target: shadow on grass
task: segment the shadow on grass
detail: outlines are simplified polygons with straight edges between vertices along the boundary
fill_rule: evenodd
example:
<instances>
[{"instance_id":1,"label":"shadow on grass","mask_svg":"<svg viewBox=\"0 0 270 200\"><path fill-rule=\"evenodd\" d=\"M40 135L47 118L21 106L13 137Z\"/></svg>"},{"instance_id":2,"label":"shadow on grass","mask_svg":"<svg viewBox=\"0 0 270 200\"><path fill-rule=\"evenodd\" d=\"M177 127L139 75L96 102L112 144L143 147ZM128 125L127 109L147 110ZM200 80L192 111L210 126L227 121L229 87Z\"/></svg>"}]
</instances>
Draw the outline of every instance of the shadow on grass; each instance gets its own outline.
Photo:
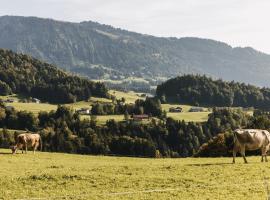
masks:
<instances>
[{"instance_id":1,"label":"shadow on grass","mask_svg":"<svg viewBox=\"0 0 270 200\"><path fill-rule=\"evenodd\" d=\"M232 162L227 162L229 163L209 163L195 164L186 164L186 166L216 166L229 165L233 165Z\"/></svg>"},{"instance_id":2,"label":"shadow on grass","mask_svg":"<svg viewBox=\"0 0 270 200\"><path fill-rule=\"evenodd\" d=\"M12 155L12 153L10 152L0 152L0 155Z\"/></svg>"}]
</instances>

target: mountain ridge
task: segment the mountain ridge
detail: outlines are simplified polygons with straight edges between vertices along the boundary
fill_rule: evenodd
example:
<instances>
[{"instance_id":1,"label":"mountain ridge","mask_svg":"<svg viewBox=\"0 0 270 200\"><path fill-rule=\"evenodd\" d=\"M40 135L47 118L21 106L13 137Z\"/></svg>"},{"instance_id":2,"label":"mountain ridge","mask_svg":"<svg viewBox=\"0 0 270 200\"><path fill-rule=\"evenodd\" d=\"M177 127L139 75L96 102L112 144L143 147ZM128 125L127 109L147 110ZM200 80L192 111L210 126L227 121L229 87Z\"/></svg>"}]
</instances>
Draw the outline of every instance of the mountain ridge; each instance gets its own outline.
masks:
<instances>
[{"instance_id":1,"label":"mountain ridge","mask_svg":"<svg viewBox=\"0 0 270 200\"><path fill-rule=\"evenodd\" d=\"M157 37L149 35L137 33L90 21L76 22L71 22L33 17L3 16L0 19L0 47L12 50L16 52L29 54L44 61L54 64L72 72L94 79L113 80L124 80L131 77L141 78L147 81L149 85L157 85L160 81L180 75L187 74L205 74L214 78L221 78L228 81L235 80L260 86L270 86L269 80L270 76L270 55L254 49L250 47L233 47L223 42L207 39L192 37L185 37L181 38L171 37Z\"/></svg>"}]
</instances>

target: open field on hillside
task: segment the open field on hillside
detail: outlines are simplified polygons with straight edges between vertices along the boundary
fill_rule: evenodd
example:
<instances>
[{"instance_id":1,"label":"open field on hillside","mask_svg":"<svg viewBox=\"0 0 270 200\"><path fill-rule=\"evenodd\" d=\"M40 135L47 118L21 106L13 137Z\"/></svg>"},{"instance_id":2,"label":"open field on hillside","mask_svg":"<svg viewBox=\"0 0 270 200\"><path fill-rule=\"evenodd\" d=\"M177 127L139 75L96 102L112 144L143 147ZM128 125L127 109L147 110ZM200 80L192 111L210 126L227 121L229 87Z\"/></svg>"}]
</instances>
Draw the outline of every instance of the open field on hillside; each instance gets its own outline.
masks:
<instances>
[{"instance_id":1,"label":"open field on hillside","mask_svg":"<svg viewBox=\"0 0 270 200\"><path fill-rule=\"evenodd\" d=\"M169 112L169 108L173 107L172 108L180 107L184 110L181 111L186 112L188 112L193 106L188 105L176 104L162 104L161 106L163 107L161 108L167 112ZM206 108L205 108L204 107L205 111L209 110Z\"/></svg>"},{"instance_id":2,"label":"open field on hillside","mask_svg":"<svg viewBox=\"0 0 270 200\"><path fill-rule=\"evenodd\" d=\"M54 105L45 103L38 103L40 104L34 103L27 103L15 102L13 103L7 103L7 105L12 106L17 110L20 111L27 111L35 113L33 114L37 114L41 111L48 111L48 112L52 110L56 110L57 106L58 105Z\"/></svg>"},{"instance_id":3,"label":"open field on hillside","mask_svg":"<svg viewBox=\"0 0 270 200\"><path fill-rule=\"evenodd\" d=\"M109 93L112 95L116 96L117 99L122 99L120 98L124 97L126 101L126 103L136 103L134 102L138 99L145 99L144 97L140 97L141 94L140 93L136 93L132 91L126 92L118 91L114 90L110 90Z\"/></svg>"},{"instance_id":4,"label":"open field on hillside","mask_svg":"<svg viewBox=\"0 0 270 200\"><path fill-rule=\"evenodd\" d=\"M208 120L208 115L212 112L190 112L174 113L169 113L168 111L167 116L167 117L171 117L176 120L185 120L187 122L203 122Z\"/></svg>"},{"instance_id":5,"label":"open field on hillside","mask_svg":"<svg viewBox=\"0 0 270 200\"><path fill-rule=\"evenodd\" d=\"M184 120L187 122L203 122L208 120L208 116L211 112L206 107L204 112L188 112L192 106L188 105L166 104L162 104L162 109L167 111L167 116L172 118L176 120ZM17 110L25 110L37 114L41 111L47 111L56 110L57 106L52 104L44 103L37 104L35 103L25 103L16 102L12 103L7 103L7 105L13 106ZM107 103L111 103L112 101L111 99L91 97L88 102L82 101L70 104L64 104L70 107L74 110L78 110L78 109L86 107L91 108L91 105L96 102ZM123 96L126 100L126 103L134 103L138 99L145 99L142 97L140 97L140 93L130 92L125 93L120 91L110 90L109 93L116 96L117 99L121 99ZM106 121L110 119L114 119L117 121L121 121L124 119L123 115L109 115L105 116L97 116L97 120L99 124L105 124ZM181 113L172 113L168 112L170 107L181 107L184 111ZM4 99L11 98L18 100L18 98L15 94L11 96L0 96L0 98ZM90 116L82 116L82 119L90 118ZM247 111L248 114L252 115L254 111Z\"/></svg>"},{"instance_id":6,"label":"open field on hillside","mask_svg":"<svg viewBox=\"0 0 270 200\"><path fill-rule=\"evenodd\" d=\"M176 120L184 120L187 122L203 122L208 120L208 115L212 112L208 111L208 108L204 108L205 112L189 112L190 108L194 106L187 105L167 104L162 104L162 109L166 111L167 113L167 117L170 117ZM169 112L169 108L170 108L172 107L177 108L175 107L180 107L183 109L181 113L173 113Z\"/></svg>"},{"instance_id":7,"label":"open field on hillside","mask_svg":"<svg viewBox=\"0 0 270 200\"><path fill-rule=\"evenodd\" d=\"M112 120L113 119L118 122L121 121L125 120L124 119L124 115L97 115L99 116L95 116L97 121L97 124L101 125L105 124L108 120ZM90 121L90 116L88 115L81 115L81 119L83 120L84 119L89 119Z\"/></svg>"},{"instance_id":8,"label":"open field on hillside","mask_svg":"<svg viewBox=\"0 0 270 200\"><path fill-rule=\"evenodd\" d=\"M237 158L237 164L231 164L231 158L197 158L163 159L129 158L120 157L88 156L54 153L43 153L37 152L36 156L30 153L26 155L21 154L11 155L8 150L1 149L0 160L1 158L0 179L0 196L4 199L32 199L36 198L45 199L134 199L198 199L202 200L207 199L224 199L228 200L237 199L266 199L266 188L265 177L269 181L270 167L270 163L260 163L260 157L248 157L249 164L244 164L241 158Z\"/></svg>"}]
</instances>

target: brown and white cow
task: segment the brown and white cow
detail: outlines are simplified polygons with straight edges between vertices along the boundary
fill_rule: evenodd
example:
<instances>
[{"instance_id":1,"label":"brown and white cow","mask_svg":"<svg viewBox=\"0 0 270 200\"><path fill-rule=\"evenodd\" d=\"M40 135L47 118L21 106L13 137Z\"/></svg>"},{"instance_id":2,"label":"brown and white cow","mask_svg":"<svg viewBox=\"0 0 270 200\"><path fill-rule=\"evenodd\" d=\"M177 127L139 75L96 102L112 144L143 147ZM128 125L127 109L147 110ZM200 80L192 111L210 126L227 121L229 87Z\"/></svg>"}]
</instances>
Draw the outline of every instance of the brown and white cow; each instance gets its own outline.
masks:
<instances>
[{"instance_id":1,"label":"brown and white cow","mask_svg":"<svg viewBox=\"0 0 270 200\"><path fill-rule=\"evenodd\" d=\"M245 151L248 150L254 150L261 149L261 162L263 162L265 157L265 161L268 162L267 157L267 151L269 150L270 144L270 134L267 130L247 129L238 129L234 131L234 139L233 158L233 163L235 163L235 159L237 151L238 152L240 152L243 158L245 163L247 163L247 161L245 155Z\"/></svg>"},{"instance_id":2,"label":"brown and white cow","mask_svg":"<svg viewBox=\"0 0 270 200\"><path fill-rule=\"evenodd\" d=\"M19 134L16 139L16 145L11 147L12 153L15 154L19 148L20 149L21 149L23 154L23 151L24 149L26 154L27 152L28 147L33 147L33 153L35 153L35 152L40 145L40 150L42 150L42 143L41 136L39 134L23 133L24 134Z\"/></svg>"}]
</instances>

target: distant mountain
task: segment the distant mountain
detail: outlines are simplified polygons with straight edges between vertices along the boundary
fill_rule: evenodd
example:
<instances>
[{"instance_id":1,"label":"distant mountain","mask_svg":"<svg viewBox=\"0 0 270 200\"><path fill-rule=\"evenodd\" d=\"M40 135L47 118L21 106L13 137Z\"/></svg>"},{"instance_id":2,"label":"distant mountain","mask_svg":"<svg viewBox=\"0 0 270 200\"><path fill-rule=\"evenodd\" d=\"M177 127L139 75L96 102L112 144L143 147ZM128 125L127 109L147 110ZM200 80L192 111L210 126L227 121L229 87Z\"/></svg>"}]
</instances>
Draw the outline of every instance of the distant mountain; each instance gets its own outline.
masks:
<instances>
[{"instance_id":1,"label":"distant mountain","mask_svg":"<svg viewBox=\"0 0 270 200\"><path fill-rule=\"evenodd\" d=\"M222 78L226 80L236 80L240 82L252 83L261 86L270 86L270 55L259 52L249 47L245 48L234 48L224 43L208 39L190 38L163 38L140 34L119 29L93 22L71 23L33 17L4 16L0 18L0 48L4 48L11 49L15 51L29 54L37 58L94 79L115 80L123 80L127 78L134 82L142 80L151 85L156 85L158 80L162 80L184 74L206 74L216 78Z\"/></svg>"},{"instance_id":2,"label":"distant mountain","mask_svg":"<svg viewBox=\"0 0 270 200\"><path fill-rule=\"evenodd\" d=\"M82 100L88 100L90 96L106 97L108 96L106 87L101 83L95 83L84 78L74 76L56 68L56 67L41 61L34 59L27 55L13 53L12 51L0 49L0 95L7 95L13 93L24 95L30 97L35 97L47 102L56 103L69 103Z\"/></svg>"}]
</instances>

